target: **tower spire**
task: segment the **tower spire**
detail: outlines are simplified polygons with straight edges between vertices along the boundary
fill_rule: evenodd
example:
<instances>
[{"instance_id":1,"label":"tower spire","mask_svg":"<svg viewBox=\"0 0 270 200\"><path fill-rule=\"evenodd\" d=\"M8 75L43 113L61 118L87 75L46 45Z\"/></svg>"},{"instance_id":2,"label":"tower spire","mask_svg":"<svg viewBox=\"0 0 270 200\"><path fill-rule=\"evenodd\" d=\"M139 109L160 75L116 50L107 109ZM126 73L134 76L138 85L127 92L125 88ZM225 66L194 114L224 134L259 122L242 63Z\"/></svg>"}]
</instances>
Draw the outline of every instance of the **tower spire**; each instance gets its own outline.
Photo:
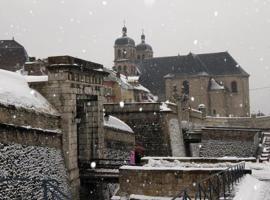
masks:
<instances>
[{"instance_id":1,"label":"tower spire","mask_svg":"<svg viewBox=\"0 0 270 200\"><path fill-rule=\"evenodd\" d=\"M127 36L127 29L125 25L126 23L125 19L123 22L124 27L123 25L122 32L122 36L124 36L122 37Z\"/></svg>"},{"instance_id":2,"label":"tower spire","mask_svg":"<svg viewBox=\"0 0 270 200\"><path fill-rule=\"evenodd\" d=\"M144 43L145 43L145 38L144 29L142 29L141 42Z\"/></svg>"}]
</instances>

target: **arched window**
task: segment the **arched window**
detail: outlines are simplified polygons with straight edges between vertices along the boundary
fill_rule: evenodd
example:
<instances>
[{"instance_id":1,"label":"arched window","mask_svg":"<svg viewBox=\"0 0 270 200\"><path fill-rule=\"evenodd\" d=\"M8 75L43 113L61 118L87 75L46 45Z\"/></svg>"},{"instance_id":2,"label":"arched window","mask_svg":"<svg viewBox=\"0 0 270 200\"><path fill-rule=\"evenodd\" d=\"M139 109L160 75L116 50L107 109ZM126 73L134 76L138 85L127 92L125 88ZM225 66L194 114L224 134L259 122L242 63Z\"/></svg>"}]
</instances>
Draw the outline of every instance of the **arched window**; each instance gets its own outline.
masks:
<instances>
[{"instance_id":1,"label":"arched window","mask_svg":"<svg viewBox=\"0 0 270 200\"><path fill-rule=\"evenodd\" d=\"M137 59L140 60L140 55L137 55Z\"/></svg>"},{"instance_id":2,"label":"arched window","mask_svg":"<svg viewBox=\"0 0 270 200\"><path fill-rule=\"evenodd\" d=\"M127 72L127 66L124 66L123 69L124 72Z\"/></svg>"},{"instance_id":3,"label":"arched window","mask_svg":"<svg viewBox=\"0 0 270 200\"><path fill-rule=\"evenodd\" d=\"M232 81L231 84L231 92L235 92L234 93L238 92L237 83L236 81Z\"/></svg>"},{"instance_id":4,"label":"arched window","mask_svg":"<svg viewBox=\"0 0 270 200\"><path fill-rule=\"evenodd\" d=\"M182 93L186 95L189 95L189 83L186 79L184 82L183 80L182 89Z\"/></svg>"},{"instance_id":5,"label":"arched window","mask_svg":"<svg viewBox=\"0 0 270 200\"><path fill-rule=\"evenodd\" d=\"M121 57L121 51L122 50L118 49L118 57Z\"/></svg>"},{"instance_id":6,"label":"arched window","mask_svg":"<svg viewBox=\"0 0 270 200\"><path fill-rule=\"evenodd\" d=\"M213 115L216 115L216 111L217 110L213 109Z\"/></svg>"},{"instance_id":7,"label":"arched window","mask_svg":"<svg viewBox=\"0 0 270 200\"><path fill-rule=\"evenodd\" d=\"M118 71L121 72L122 70L122 68L120 64L118 67Z\"/></svg>"},{"instance_id":8,"label":"arched window","mask_svg":"<svg viewBox=\"0 0 270 200\"><path fill-rule=\"evenodd\" d=\"M142 59L146 58L145 57L144 53L142 56Z\"/></svg>"}]
</instances>

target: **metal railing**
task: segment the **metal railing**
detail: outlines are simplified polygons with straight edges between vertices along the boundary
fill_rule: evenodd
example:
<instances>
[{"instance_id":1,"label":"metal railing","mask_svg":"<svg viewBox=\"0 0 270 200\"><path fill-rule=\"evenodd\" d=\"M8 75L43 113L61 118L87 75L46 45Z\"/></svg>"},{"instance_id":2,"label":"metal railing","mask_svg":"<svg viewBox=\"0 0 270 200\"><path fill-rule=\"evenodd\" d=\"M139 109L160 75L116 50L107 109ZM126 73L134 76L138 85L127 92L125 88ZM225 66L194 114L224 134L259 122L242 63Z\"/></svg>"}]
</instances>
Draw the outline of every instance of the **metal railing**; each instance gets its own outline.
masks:
<instances>
[{"instance_id":1,"label":"metal railing","mask_svg":"<svg viewBox=\"0 0 270 200\"><path fill-rule=\"evenodd\" d=\"M175 200L179 198L183 200L206 200L229 199L234 186L236 184L240 181L240 179L245 173L245 162L241 162L241 163L235 165L228 168L227 169L217 173L213 174L208 177L197 182L195 182L190 186L182 190L179 194L172 198L172 200Z\"/></svg>"},{"instance_id":2,"label":"metal railing","mask_svg":"<svg viewBox=\"0 0 270 200\"><path fill-rule=\"evenodd\" d=\"M2 189L1 188L7 186L14 185L14 187L18 187L16 185L21 184L19 185L26 184L27 186L27 183L35 184L35 188L31 191L29 191L29 194L17 194L15 195L22 196L26 196L27 199L38 199L38 197L47 200L51 199L56 200L71 200L71 194L65 194L61 189L59 186L60 184L57 180L53 179L41 179L33 178L13 177L0 177L0 191ZM17 190L13 192L19 193L20 191ZM20 186L23 187L25 186Z\"/></svg>"}]
</instances>

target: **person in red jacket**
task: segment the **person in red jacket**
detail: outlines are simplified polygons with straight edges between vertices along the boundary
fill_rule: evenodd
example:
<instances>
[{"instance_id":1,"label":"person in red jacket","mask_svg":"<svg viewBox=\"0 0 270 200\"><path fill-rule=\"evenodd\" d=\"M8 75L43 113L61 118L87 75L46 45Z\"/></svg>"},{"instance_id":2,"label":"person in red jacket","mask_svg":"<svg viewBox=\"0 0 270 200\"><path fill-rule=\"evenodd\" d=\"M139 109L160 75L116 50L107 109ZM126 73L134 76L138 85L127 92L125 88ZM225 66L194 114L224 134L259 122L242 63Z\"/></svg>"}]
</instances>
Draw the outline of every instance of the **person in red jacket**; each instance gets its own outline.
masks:
<instances>
[{"instance_id":1,"label":"person in red jacket","mask_svg":"<svg viewBox=\"0 0 270 200\"><path fill-rule=\"evenodd\" d=\"M141 159L144 155L145 148L144 150L144 148L140 142L137 142L135 146L135 151L134 149L135 153L135 164L137 165L141 165Z\"/></svg>"}]
</instances>

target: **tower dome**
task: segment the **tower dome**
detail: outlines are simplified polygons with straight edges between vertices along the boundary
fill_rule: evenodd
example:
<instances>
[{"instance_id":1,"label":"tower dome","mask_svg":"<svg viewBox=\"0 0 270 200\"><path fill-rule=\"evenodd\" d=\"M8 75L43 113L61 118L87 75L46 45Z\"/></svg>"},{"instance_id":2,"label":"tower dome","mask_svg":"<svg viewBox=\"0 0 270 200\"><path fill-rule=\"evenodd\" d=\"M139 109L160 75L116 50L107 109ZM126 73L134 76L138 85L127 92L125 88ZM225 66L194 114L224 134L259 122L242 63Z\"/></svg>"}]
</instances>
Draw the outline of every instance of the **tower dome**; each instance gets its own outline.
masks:
<instances>
[{"instance_id":1,"label":"tower dome","mask_svg":"<svg viewBox=\"0 0 270 200\"><path fill-rule=\"evenodd\" d=\"M133 39L127 36L127 28L124 26L122 29L122 37L116 39L115 42L115 46L124 45L135 46L135 43Z\"/></svg>"},{"instance_id":2,"label":"tower dome","mask_svg":"<svg viewBox=\"0 0 270 200\"><path fill-rule=\"evenodd\" d=\"M125 75L130 76L136 75L137 72L135 64L136 56L136 54L135 43L133 39L127 36L127 29L125 25L122 29L122 37L116 39L114 45L114 53L115 57L114 62L114 69L118 72Z\"/></svg>"},{"instance_id":3,"label":"tower dome","mask_svg":"<svg viewBox=\"0 0 270 200\"><path fill-rule=\"evenodd\" d=\"M141 38L141 43L136 46L137 60L142 60L146 58L152 58L153 56L153 50L151 46L149 44L145 43L145 35L146 34L142 33Z\"/></svg>"}]
</instances>

